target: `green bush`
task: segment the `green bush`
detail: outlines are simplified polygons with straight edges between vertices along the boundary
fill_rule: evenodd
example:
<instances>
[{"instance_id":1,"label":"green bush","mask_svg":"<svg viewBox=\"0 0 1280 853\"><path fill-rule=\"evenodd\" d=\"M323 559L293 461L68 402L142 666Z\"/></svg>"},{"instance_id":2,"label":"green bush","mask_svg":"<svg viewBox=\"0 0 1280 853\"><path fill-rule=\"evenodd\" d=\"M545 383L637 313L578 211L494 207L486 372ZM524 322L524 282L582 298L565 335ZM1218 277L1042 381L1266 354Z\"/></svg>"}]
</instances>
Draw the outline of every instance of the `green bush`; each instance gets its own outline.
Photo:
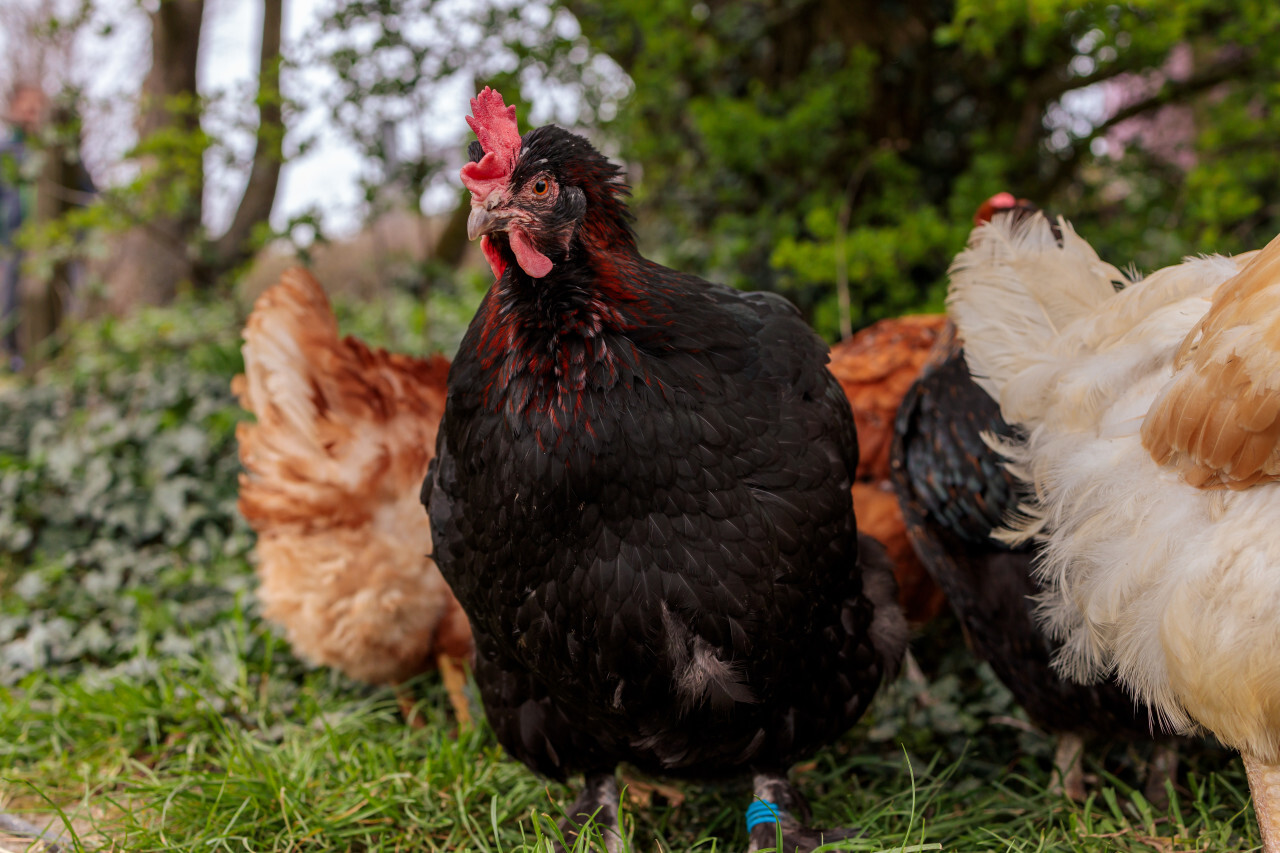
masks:
<instances>
[{"instance_id":1,"label":"green bush","mask_svg":"<svg viewBox=\"0 0 1280 853\"><path fill-rule=\"evenodd\" d=\"M244 415L230 393L230 378L242 368L235 331L241 322L231 306L188 303L170 309L146 311L128 322L106 321L80 329L61 358L32 383L0 393L0 581L5 593L0 613L0 683L12 683L33 670L112 670L133 658L132 668L145 667L148 656L191 649L231 609L252 578L246 559L252 534L235 509L238 469L234 426Z\"/></svg>"}]
</instances>

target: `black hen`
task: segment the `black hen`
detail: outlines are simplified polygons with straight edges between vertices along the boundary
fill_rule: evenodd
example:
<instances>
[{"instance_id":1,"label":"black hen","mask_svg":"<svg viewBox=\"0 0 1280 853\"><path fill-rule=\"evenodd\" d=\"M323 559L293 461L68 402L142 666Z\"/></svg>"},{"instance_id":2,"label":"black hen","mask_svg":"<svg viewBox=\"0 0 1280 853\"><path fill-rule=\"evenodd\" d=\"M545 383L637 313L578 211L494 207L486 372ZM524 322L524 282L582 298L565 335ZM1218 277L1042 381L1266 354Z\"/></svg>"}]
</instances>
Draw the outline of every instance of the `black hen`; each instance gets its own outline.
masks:
<instances>
[{"instance_id":1,"label":"black hen","mask_svg":"<svg viewBox=\"0 0 1280 853\"><path fill-rule=\"evenodd\" d=\"M784 781L787 766L840 735L858 718L903 651L906 631L883 558L861 561L849 490L858 454L850 405L826 367L827 349L786 300L770 294L746 294L662 267L638 255L618 171L583 138L551 125L518 136L513 110L487 89L471 104L483 158L463 168L472 197L471 237L480 236L498 279L486 295L454 361L436 455L424 486L438 564L471 619L477 647L475 675L491 725L509 753L542 774L559 779L581 771L587 782L569 817L597 814L612 847L617 845L615 765L623 761L660 774L705 777L756 773L756 795L801 813L780 819L789 850L817 846L819 834L802 826L804 800ZM773 845L773 821L752 831L753 843Z\"/></svg>"},{"instance_id":2,"label":"black hen","mask_svg":"<svg viewBox=\"0 0 1280 853\"><path fill-rule=\"evenodd\" d=\"M1008 547L990 536L992 530L1003 526L1022 500L1019 481L1005 469L1004 459L983 440L983 433L1005 438L1012 434L995 401L973 382L953 325L948 323L920 374L903 399L897 415L891 455L891 475L913 546L930 574L943 589L975 654L988 663L1037 725L1060 736L1055 762L1061 784L1070 796L1083 800L1082 751L1084 735L1150 739L1152 722L1147 708L1139 706L1113 680L1083 686L1062 678L1051 664L1057 646L1041 632L1034 617L1034 598L1041 590L1032 573L1033 546ZM1003 209L1013 216L1040 215L1031 204L1004 194L1008 204L999 196L985 204L976 218L981 222ZM1157 753L1159 771L1149 776L1148 797L1162 799L1164 778L1175 769L1176 755L1165 749Z\"/></svg>"}]
</instances>

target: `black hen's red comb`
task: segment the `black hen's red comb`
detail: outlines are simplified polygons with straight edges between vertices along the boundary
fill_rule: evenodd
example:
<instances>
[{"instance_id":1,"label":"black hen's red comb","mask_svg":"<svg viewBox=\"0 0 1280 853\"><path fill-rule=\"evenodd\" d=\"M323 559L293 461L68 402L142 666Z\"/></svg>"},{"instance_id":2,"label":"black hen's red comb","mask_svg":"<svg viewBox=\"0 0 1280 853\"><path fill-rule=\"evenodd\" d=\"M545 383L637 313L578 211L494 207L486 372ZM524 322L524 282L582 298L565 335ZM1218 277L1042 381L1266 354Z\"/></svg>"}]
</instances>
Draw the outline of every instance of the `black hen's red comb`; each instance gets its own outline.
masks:
<instances>
[{"instance_id":1,"label":"black hen's red comb","mask_svg":"<svg viewBox=\"0 0 1280 853\"><path fill-rule=\"evenodd\" d=\"M492 192L505 186L514 167L520 148L521 140L516 119L516 107L504 104L502 95L487 87L471 101L472 116L465 118L476 135L485 155L477 162L469 162L462 167L461 175L464 185L478 201L487 198Z\"/></svg>"}]
</instances>

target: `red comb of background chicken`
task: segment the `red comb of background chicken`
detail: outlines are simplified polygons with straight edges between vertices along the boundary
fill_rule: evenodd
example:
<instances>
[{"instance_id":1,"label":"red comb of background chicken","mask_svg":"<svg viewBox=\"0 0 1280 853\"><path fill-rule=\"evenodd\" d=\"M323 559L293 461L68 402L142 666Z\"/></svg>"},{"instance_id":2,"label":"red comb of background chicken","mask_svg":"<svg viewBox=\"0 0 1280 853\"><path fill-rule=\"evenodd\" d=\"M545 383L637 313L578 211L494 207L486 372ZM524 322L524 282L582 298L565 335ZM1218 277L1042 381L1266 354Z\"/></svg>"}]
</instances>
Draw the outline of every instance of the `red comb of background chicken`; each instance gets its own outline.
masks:
<instances>
[{"instance_id":1,"label":"red comb of background chicken","mask_svg":"<svg viewBox=\"0 0 1280 853\"><path fill-rule=\"evenodd\" d=\"M1020 202L1015 196L1008 192L1001 192L994 195L982 203L974 214L974 225L992 221L992 217L998 212L1013 209L1019 206Z\"/></svg>"},{"instance_id":2,"label":"red comb of background chicken","mask_svg":"<svg viewBox=\"0 0 1280 853\"><path fill-rule=\"evenodd\" d=\"M1062 246L1062 232L1056 217L1047 213L1034 203L1026 199L1017 198L1009 192L1002 192L994 195L981 204L973 216L975 226L991 222L995 215L1005 213L1018 221L1041 213L1048 219L1050 228L1059 245Z\"/></svg>"},{"instance_id":3,"label":"red comb of background chicken","mask_svg":"<svg viewBox=\"0 0 1280 853\"><path fill-rule=\"evenodd\" d=\"M521 144L514 105L506 106L499 92L487 87L471 101L472 116L466 117L467 123L475 133L486 155L479 161L466 163L461 170L462 181L477 201L482 201L492 193L505 185L514 167Z\"/></svg>"}]
</instances>

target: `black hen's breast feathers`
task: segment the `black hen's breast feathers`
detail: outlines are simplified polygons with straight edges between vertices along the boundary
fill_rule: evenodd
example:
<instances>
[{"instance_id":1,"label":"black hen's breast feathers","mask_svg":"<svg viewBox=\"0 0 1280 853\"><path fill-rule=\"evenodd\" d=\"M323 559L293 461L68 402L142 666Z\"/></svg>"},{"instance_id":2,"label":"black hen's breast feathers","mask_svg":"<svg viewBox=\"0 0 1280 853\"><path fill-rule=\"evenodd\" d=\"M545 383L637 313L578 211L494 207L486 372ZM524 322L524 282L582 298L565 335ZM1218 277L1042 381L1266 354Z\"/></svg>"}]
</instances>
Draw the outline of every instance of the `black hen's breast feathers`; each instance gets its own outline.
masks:
<instances>
[{"instance_id":1,"label":"black hen's breast feathers","mask_svg":"<svg viewBox=\"0 0 1280 853\"><path fill-rule=\"evenodd\" d=\"M530 292L515 271L494 287L469 331L455 363L428 495L437 559L472 620L478 643L477 677L491 722L505 747L526 763L551 777L626 761L654 770L712 776L756 766L782 767L842 732L859 716L903 645L892 601L866 597L849 492L858 447L848 402L825 366L826 348L785 299L733 291L630 256L608 259L617 277L603 287L570 257L540 288L563 283L556 295ZM498 349L491 344L495 317L519 330ZM885 598L882 566L874 567L875 595Z\"/></svg>"}]
</instances>

